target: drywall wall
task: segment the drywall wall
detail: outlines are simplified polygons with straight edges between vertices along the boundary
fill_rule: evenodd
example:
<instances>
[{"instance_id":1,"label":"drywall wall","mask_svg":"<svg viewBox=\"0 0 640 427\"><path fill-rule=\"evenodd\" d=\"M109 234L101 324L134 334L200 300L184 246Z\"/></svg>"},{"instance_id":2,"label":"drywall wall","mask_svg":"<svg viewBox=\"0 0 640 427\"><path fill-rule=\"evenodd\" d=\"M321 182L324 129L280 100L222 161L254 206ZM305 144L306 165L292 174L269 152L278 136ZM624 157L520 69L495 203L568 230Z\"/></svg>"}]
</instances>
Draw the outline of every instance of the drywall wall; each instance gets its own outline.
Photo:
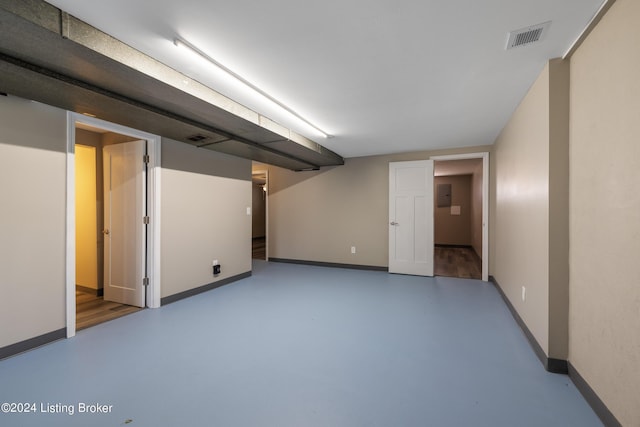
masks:
<instances>
[{"instance_id":1,"label":"drywall wall","mask_svg":"<svg viewBox=\"0 0 640 427\"><path fill-rule=\"evenodd\" d=\"M567 61L551 60L545 67L501 133L494 145L491 166L491 225L490 230L491 272L539 345L547 358L566 361L568 356L568 171L569 67ZM525 287L525 299L521 298Z\"/></svg>"},{"instance_id":2,"label":"drywall wall","mask_svg":"<svg viewBox=\"0 0 640 427\"><path fill-rule=\"evenodd\" d=\"M548 237L549 139L549 67L546 66L504 128L493 147L491 167L493 188L491 200L492 224L490 231L492 274L501 286L504 292L546 354L548 354L548 263L549 241ZM526 287L526 300L521 299L522 287Z\"/></svg>"},{"instance_id":3,"label":"drywall wall","mask_svg":"<svg viewBox=\"0 0 640 427\"><path fill-rule=\"evenodd\" d=\"M0 327L0 348L60 329L65 328L65 291L66 145L66 113L56 108L14 97L0 96L0 221L1 232L0 251L0 324L12 327Z\"/></svg>"},{"instance_id":4,"label":"drywall wall","mask_svg":"<svg viewBox=\"0 0 640 427\"><path fill-rule=\"evenodd\" d=\"M94 235L94 242L97 248L96 254L97 262L97 289L103 289L104 279L104 235L102 231L104 228L104 205L103 164L102 148L103 146L103 138L108 133L100 133L76 127L75 132L75 143L95 147L96 159L96 178L95 176L96 196L95 204L96 216L96 229ZM76 249L76 258L78 253Z\"/></svg>"},{"instance_id":5,"label":"drywall wall","mask_svg":"<svg viewBox=\"0 0 640 427\"><path fill-rule=\"evenodd\" d=\"M548 209L549 227L548 233L549 239L548 267L549 271L549 357L561 360L568 360L568 340L569 328L568 324L569 292L569 130L569 116L570 112L569 93L570 78L569 61L556 59L549 61L549 197Z\"/></svg>"},{"instance_id":6,"label":"drywall wall","mask_svg":"<svg viewBox=\"0 0 640 427\"><path fill-rule=\"evenodd\" d=\"M482 217L483 211L483 167L482 162L480 162L472 174L471 193L471 244L477 255L482 259L482 247L483 221Z\"/></svg>"},{"instance_id":7,"label":"drywall wall","mask_svg":"<svg viewBox=\"0 0 640 427\"><path fill-rule=\"evenodd\" d=\"M252 203L251 176L251 161L186 145L163 137L162 141L161 204L161 296L166 297L251 271L251 215L246 214ZM220 262L222 273L214 277L212 273L212 262L215 258Z\"/></svg>"},{"instance_id":8,"label":"drywall wall","mask_svg":"<svg viewBox=\"0 0 640 427\"><path fill-rule=\"evenodd\" d=\"M486 151L490 151L488 146L454 150L448 150L353 158L346 159L345 165L307 172L294 172L275 167L258 165L258 169L269 168L269 257L276 258L382 267L388 266L388 206L389 162L427 159L431 156ZM356 254L351 253L351 246L356 246Z\"/></svg>"},{"instance_id":9,"label":"drywall wall","mask_svg":"<svg viewBox=\"0 0 640 427\"><path fill-rule=\"evenodd\" d=\"M471 175L456 175L454 176L438 176L434 178L434 196L437 192L437 186L440 184L451 184L451 207L438 207L434 197L434 236L435 244L448 245L471 245ZM459 215L452 215L452 209L455 205L461 209Z\"/></svg>"},{"instance_id":10,"label":"drywall wall","mask_svg":"<svg viewBox=\"0 0 640 427\"><path fill-rule=\"evenodd\" d=\"M266 233L266 193L261 185L252 182L252 238L258 238L265 237Z\"/></svg>"},{"instance_id":11,"label":"drywall wall","mask_svg":"<svg viewBox=\"0 0 640 427\"><path fill-rule=\"evenodd\" d=\"M637 259L640 252L640 81L640 51L637 44L640 39L640 2L633 0L617 0L571 58L570 229L570 361L623 426L640 426L640 368L640 264Z\"/></svg>"},{"instance_id":12,"label":"drywall wall","mask_svg":"<svg viewBox=\"0 0 640 427\"><path fill-rule=\"evenodd\" d=\"M101 144L103 147L105 146L128 142L136 140L137 138L112 132L105 132L100 135L101 140Z\"/></svg>"},{"instance_id":13,"label":"drywall wall","mask_svg":"<svg viewBox=\"0 0 640 427\"><path fill-rule=\"evenodd\" d=\"M76 144L75 149L75 187L76 205L75 209L76 229L76 285L97 290L98 286L97 216L96 179L96 147Z\"/></svg>"}]
</instances>

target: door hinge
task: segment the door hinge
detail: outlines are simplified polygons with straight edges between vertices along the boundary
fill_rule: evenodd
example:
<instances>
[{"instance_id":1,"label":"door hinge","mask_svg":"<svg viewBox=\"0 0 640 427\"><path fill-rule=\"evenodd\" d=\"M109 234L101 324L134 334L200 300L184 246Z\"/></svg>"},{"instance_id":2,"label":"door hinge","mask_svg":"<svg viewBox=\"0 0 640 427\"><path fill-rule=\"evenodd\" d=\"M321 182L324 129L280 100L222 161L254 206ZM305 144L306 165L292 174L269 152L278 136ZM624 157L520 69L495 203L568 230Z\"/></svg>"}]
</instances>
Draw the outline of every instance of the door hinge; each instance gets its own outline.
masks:
<instances>
[{"instance_id":1,"label":"door hinge","mask_svg":"<svg viewBox=\"0 0 640 427\"><path fill-rule=\"evenodd\" d=\"M147 277L143 278L143 286L149 286L149 279L150 278Z\"/></svg>"},{"instance_id":2,"label":"door hinge","mask_svg":"<svg viewBox=\"0 0 640 427\"><path fill-rule=\"evenodd\" d=\"M144 218L143 216L143 224L148 225L150 222L150 218L149 216L145 216Z\"/></svg>"},{"instance_id":3,"label":"door hinge","mask_svg":"<svg viewBox=\"0 0 640 427\"><path fill-rule=\"evenodd\" d=\"M148 154L147 155L143 155L143 161L146 165L147 164L150 162L150 158Z\"/></svg>"}]
</instances>

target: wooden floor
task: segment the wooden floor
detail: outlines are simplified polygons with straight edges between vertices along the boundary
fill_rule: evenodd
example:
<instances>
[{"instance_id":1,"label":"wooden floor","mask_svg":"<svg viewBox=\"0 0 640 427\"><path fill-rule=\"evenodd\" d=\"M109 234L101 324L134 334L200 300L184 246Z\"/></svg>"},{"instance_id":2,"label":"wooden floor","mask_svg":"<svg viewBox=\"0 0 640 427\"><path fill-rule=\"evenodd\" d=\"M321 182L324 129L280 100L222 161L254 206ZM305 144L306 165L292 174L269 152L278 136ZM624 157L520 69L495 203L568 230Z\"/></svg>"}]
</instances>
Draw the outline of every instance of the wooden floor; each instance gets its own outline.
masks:
<instances>
[{"instance_id":1,"label":"wooden floor","mask_svg":"<svg viewBox=\"0 0 640 427\"><path fill-rule=\"evenodd\" d=\"M76 291L76 330L80 330L135 312L142 310L142 308L106 301L102 298L92 294Z\"/></svg>"},{"instance_id":2,"label":"wooden floor","mask_svg":"<svg viewBox=\"0 0 640 427\"><path fill-rule=\"evenodd\" d=\"M440 276L463 278L482 279L482 263L480 258L472 248L449 247L443 246L436 246L434 255L435 261L434 263L435 275Z\"/></svg>"},{"instance_id":3,"label":"wooden floor","mask_svg":"<svg viewBox=\"0 0 640 427\"><path fill-rule=\"evenodd\" d=\"M260 237L258 238L253 238L252 243L252 258L255 259L266 260L266 237Z\"/></svg>"}]
</instances>

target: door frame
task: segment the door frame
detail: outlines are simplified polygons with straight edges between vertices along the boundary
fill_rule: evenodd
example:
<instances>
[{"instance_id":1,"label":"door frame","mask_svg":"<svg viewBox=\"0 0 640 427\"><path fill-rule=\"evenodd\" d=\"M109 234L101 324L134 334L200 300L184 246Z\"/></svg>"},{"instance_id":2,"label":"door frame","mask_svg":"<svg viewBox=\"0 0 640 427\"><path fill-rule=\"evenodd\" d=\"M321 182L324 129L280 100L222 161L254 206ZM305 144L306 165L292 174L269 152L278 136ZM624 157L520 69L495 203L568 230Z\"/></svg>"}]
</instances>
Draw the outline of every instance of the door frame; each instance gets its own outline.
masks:
<instances>
[{"instance_id":1,"label":"door frame","mask_svg":"<svg viewBox=\"0 0 640 427\"><path fill-rule=\"evenodd\" d=\"M264 193L265 197L265 261L269 262L269 198L269 169L261 169L257 170L252 170L252 175L258 175L265 174L265 189ZM252 206L252 215L254 214Z\"/></svg>"},{"instance_id":2,"label":"door frame","mask_svg":"<svg viewBox=\"0 0 640 427\"><path fill-rule=\"evenodd\" d=\"M67 339L76 335L76 299L75 270L76 266L75 225L75 136L76 123L83 124L147 141L147 152L149 156L149 162L147 166L147 213L151 220L147 232L146 244L147 246L146 259L149 284L146 289L146 307L151 308L160 307L161 288L160 273L160 211L161 177L160 171L161 161L161 137L141 131L95 118L72 112L67 112L66 186L66 276L66 315Z\"/></svg>"},{"instance_id":3,"label":"door frame","mask_svg":"<svg viewBox=\"0 0 640 427\"><path fill-rule=\"evenodd\" d=\"M463 154L449 155L431 156L430 159L436 161L462 160L467 159L482 159L483 165L482 218L483 229L482 232L482 281L489 281L489 201L490 176L489 165L489 152L476 152Z\"/></svg>"}]
</instances>

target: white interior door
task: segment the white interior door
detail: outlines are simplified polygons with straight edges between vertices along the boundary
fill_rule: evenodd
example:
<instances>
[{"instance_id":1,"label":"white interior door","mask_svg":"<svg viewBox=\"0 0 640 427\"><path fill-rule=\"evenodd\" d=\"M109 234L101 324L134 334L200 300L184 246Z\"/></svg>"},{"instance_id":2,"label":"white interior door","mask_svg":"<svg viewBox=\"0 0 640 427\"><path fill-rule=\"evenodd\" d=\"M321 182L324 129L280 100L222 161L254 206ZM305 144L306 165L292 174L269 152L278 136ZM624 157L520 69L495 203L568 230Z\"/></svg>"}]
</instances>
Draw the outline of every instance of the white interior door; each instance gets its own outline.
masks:
<instances>
[{"instance_id":1,"label":"white interior door","mask_svg":"<svg viewBox=\"0 0 640 427\"><path fill-rule=\"evenodd\" d=\"M140 140L103 147L104 180L104 299L110 301L141 307L145 307L145 288L143 282L145 275L145 254L146 228L144 224L146 193L146 179L144 157L146 153L146 141Z\"/></svg>"},{"instance_id":2,"label":"white interior door","mask_svg":"<svg viewBox=\"0 0 640 427\"><path fill-rule=\"evenodd\" d=\"M393 162L389 163L389 272L394 273L427 276L434 276L434 219L433 196L433 160L424 160L422 161Z\"/></svg>"}]
</instances>

